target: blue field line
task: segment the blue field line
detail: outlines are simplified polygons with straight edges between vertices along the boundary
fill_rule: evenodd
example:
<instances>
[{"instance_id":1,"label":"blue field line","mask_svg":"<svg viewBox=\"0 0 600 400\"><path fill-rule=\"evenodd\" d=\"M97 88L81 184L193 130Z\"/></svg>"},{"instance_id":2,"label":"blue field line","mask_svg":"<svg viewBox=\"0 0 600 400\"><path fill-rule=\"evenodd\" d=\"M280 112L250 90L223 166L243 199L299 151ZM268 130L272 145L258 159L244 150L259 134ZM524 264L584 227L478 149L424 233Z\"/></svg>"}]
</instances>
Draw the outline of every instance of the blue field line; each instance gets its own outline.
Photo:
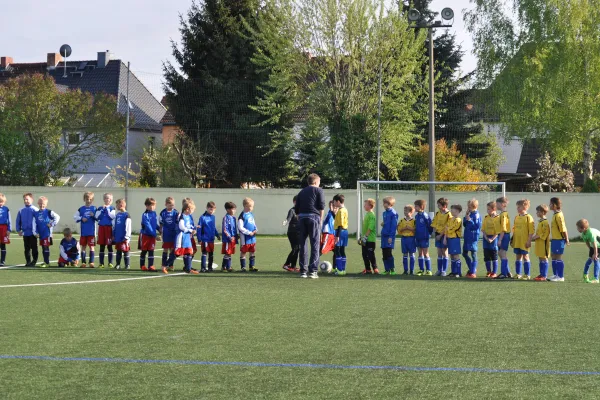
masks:
<instances>
[{"instance_id":1,"label":"blue field line","mask_svg":"<svg viewBox=\"0 0 600 400\"><path fill-rule=\"evenodd\" d=\"M98 362L115 363L156 364L197 365L218 366L259 367L292 368L335 369L378 370L406 371L411 372L453 372L486 373L523 374L556 375L572 375L595 376L600 375L600 371L570 371L550 370L528 369L504 369L482 368L454 367L424 367L402 366L370 365L349 365L327 364L297 363L275 363L253 362L218 361L176 360L145 359L104 358L82 357L63 357L20 355L0 355L1 359L56 361Z\"/></svg>"}]
</instances>

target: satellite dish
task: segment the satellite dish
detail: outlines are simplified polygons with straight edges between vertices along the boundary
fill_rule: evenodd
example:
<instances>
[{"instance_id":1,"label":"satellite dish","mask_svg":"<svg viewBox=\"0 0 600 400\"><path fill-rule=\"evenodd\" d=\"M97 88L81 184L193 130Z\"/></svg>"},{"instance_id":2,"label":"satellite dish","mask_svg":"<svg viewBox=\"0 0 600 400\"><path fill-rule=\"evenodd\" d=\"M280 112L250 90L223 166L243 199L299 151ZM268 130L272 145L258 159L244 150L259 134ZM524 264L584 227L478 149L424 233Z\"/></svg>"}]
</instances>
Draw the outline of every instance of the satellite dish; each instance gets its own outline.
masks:
<instances>
[{"instance_id":1,"label":"satellite dish","mask_svg":"<svg viewBox=\"0 0 600 400\"><path fill-rule=\"evenodd\" d=\"M441 15L442 19L447 20L452 20L454 17L454 13L452 9L450 8L445 8L441 11Z\"/></svg>"},{"instance_id":2,"label":"satellite dish","mask_svg":"<svg viewBox=\"0 0 600 400\"><path fill-rule=\"evenodd\" d=\"M65 44L60 47L60 54L64 57L66 58L70 56L72 52L72 51L71 47L67 44Z\"/></svg>"},{"instance_id":3,"label":"satellite dish","mask_svg":"<svg viewBox=\"0 0 600 400\"><path fill-rule=\"evenodd\" d=\"M421 16L421 15L419 11L415 9L412 9L408 11L408 20L411 22L416 22L420 20Z\"/></svg>"}]
</instances>

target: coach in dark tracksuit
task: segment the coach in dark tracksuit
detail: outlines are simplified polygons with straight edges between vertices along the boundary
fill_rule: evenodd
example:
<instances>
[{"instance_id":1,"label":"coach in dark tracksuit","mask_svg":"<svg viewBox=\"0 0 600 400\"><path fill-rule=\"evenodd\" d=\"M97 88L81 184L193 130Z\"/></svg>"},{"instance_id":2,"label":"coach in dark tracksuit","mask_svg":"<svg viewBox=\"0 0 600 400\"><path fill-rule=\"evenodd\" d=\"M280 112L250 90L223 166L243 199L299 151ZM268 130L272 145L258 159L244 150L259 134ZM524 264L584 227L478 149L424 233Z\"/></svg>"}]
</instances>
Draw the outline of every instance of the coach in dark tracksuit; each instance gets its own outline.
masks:
<instances>
[{"instance_id":1,"label":"coach in dark tracksuit","mask_svg":"<svg viewBox=\"0 0 600 400\"><path fill-rule=\"evenodd\" d=\"M316 174L312 174L308 176L308 186L300 191L298 195L295 207L295 211L299 218L300 240L300 269L301 277L306 278L309 271L311 278L318 278L317 272L319 260L320 240L321 222L325 206L325 196L323 190L319 188L320 182L320 177ZM309 266L307 264L307 237L310 242L311 249Z\"/></svg>"},{"instance_id":2,"label":"coach in dark tracksuit","mask_svg":"<svg viewBox=\"0 0 600 400\"><path fill-rule=\"evenodd\" d=\"M293 200L294 206L288 212L286 219L283 224L288 226L287 235L291 248L290 252L282 268L293 273L296 269L300 247L300 233L298 223L298 217L295 211L295 206L298 196L294 196Z\"/></svg>"}]
</instances>

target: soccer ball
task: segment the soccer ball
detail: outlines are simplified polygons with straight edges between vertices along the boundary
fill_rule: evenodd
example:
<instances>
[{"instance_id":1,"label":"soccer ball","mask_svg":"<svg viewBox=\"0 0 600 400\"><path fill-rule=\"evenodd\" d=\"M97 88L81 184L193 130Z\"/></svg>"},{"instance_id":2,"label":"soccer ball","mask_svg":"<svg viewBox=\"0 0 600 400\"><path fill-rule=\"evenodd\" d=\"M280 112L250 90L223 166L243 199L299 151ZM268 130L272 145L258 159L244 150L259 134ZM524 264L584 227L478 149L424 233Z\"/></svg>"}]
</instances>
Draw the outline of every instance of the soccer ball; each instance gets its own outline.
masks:
<instances>
[{"instance_id":1,"label":"soccer ball","mask_svg":"<svg viewBox=\"0 0 600 400\"><path fill-rule=\"evenodd\" d=\"M326 273L331 273L332 269L332 265L331 263L327 261L324 261L320 263L319 268L321 272Z\"/></svg>"}]
</instances>

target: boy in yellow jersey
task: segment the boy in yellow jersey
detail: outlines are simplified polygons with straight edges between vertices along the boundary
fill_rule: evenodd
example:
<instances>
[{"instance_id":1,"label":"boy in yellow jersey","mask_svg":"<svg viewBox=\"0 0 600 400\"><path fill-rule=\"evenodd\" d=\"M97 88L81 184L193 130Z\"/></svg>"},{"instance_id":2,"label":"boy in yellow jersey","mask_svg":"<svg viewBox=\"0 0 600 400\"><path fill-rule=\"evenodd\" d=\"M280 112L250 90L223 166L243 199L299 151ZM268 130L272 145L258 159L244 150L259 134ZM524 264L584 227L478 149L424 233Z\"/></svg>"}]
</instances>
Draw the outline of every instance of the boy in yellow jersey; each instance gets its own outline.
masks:
<instances>
[{"instance_id":1,"label":"boy in yellow jersey","mask_svg":"<svg viewBox=\"0 0 600 400\"><path fill-rule=\"evenodd\" d=\"M564 216L561 210L562 202L557 196L550 199L550 209L554 211L551 224L551 251L553 275L548 280L553 282L564 281L564 263L562 259L565 246L569 244L568 234L565 221Z\"/></svg>"},{"instance_id":2,"label":"boy in yellow jersey","mask_svg":"<svg viewBox=\"0 0 600 400\"><path fill-rule=\"evenodd\" d=\"M534 232L534 220L532 216L527 213L530 206L530 201L526 199L523 199L516 202L518 215L515 218L513 228L513 234L512 243L514 248L514 252L516 256L515 266L516 274L513 279L520 279L524 278L528 280L530 279L530 264L529 253ZM525 272L525 276L522 275L523 265Z\"/></svg>"},{"instance_id":3,"label":"boy in yellow jersey","mask_svg":"<svg viewBox=\"0 0 600 400\"><path fill-rule=\"evenodd\" d=\"M404 218L400 219L397 229L398 234L401 236L401 244L403 256L403 261L404 275L409 275L409 256L410 258L410 275L414 274L416 248L415 231L415 219L413 218L414 208L411 204L404 206Z\"/></svg>"},{"instance_id":4,"label":"boy in yellow jersey","mask_svg":"<svg viewBox=\"0 0 600 400\"><path fill-rule=\"evenodd\" d=\"M496 200L497 212L499 216L500 227L501 229L498 239L498 253L501 261L500 274L495 278L512 278L509 267L507 253L510 242L510 231L511 231L509 214L506 210L509 202L506 197L501 197Z\"/></svg>"},{"instance_id":5,"label":"boy in yellow jersey","mask_svg":"<svg viewBox=\"0 0 600 400\"><path fill-rule=\"evenodd\" d=\"M487 272L486 276L490 278L496 278L498 270L498 238L501 231L500 222L500 218L496 213L496 209L497 207L496 202L492 201L487 204L487 214L484 219L482 228L483 234L483 243L484 259Z\"/></svg>"},{"instance_id":6,"label":"boy in yellow jersey","mask_svg":"<svg viewBox=\"0 0 600 400\"><path fill-rule=\"evenodd\" d=\"M548 266L548 259L550 255L550 227L547 220L546 215L548 212L548 205L543 204L536 207L536 214L539 219L536 231L536 235L531 239L535 241L535 252L539 259L539 264L540 274L533 280L538 281L547 281Z\"/></svg>"},{"instance_id":7,"label":"boy in yellow jersey","mask_svg":"<svg viewBox=\"0 0 600 400\"><path fill-rule=\"evenodd\" d=\"M451 257L451 272L449 276L458 278L462 277L461 264L460 256L462 252L460 240L462 236L462 220L459 215L462 211L462 205L451 205L451 216L448 218L444 232L444 246L446 246ZM442 271L442 276L446 276L445 271Z\"/></svg>"},{"instance_id":8,"label":"boy in yellow jersey","mask_svg":"<svg viewBox=\"0 0 600 400\"><path fill-rule=\"evenodd\" d=\"M444 233L448 219L450 216L450 212L448 209L449 202L447 198L439 198L437 204L439 211L436 213L432 222L432 226L435 231L435 243L438 255L438 270L435 276L445 276L445 272L447 271L448 261L448 250L444 243Z\"/></svg>"},{"instance_id":9,"label":"boy in yellow jersey","mask_svg":"<svg viewBox=\"0 0 600 400\"><path fill-rule=\"evenodd\" d=\"M335 238L335 249L334 251L336 259L336 270L335 275L342 276L346 274L346 258L345 249L348 244L348 212L344 205L345 198L343 194L338 194L333 197L334 207L338 207L338 210L335 216L334 224Z\"/></svg>"}]
</instances>

